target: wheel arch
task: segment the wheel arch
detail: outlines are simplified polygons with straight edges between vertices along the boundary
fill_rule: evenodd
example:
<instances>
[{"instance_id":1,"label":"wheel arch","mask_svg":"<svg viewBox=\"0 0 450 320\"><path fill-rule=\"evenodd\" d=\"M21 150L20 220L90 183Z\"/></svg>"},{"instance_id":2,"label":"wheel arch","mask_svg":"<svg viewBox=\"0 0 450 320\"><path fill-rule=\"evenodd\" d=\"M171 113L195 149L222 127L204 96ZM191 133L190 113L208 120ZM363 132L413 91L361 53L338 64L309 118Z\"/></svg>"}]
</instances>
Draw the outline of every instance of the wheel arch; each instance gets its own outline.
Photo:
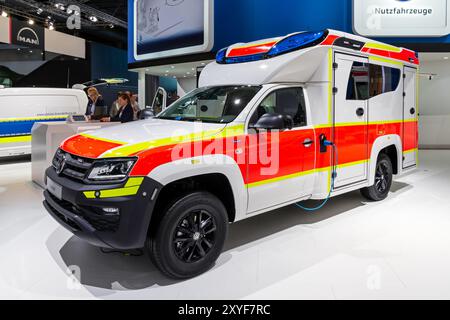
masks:
<instances>
[{"instance_id":1,"label":"wheel arch","mask_svg":"<svg viewBox=\"0 0 450 320\"><path fill-rule=\"evenodd\" d=\"M159 192L156 202L156 206L177 196L177 191L184 192L198 190L208 191L218 197L223 203L227 210L230 223L239 220L245 215L247 206L247 193L244 180L239 167L235 161L231 157L224 155L209 155L174 161L160 166L154 169L148 176L160 183L164 186ZM159 209L155 207L155 212Z\"/></svg>"},{"instance_id":2,"label":"wheel arch","mask_svg":"<svg viewBox=\"0 0 450 320\"><path fill-rule=\"evenodd\" d=\"M401 174L402 152L402 144L401 139L399 135L385 135L387 136L378 137L374 142L372 146L369 164L369 185L373 185L375 182L375 173L377 161L380 154L383 153L387 154L391 160L393 166L393 170L394 174Z\"/></svg>"}]
</instances>

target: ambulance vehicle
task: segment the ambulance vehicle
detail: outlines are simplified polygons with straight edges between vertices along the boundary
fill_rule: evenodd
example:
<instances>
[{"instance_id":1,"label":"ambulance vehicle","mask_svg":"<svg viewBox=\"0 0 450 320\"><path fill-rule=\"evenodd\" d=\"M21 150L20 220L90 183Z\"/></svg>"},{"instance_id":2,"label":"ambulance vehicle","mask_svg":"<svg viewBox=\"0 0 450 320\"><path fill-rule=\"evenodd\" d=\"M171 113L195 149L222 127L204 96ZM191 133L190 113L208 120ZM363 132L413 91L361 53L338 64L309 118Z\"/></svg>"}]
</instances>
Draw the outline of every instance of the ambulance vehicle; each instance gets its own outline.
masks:
<instances>
[{"instance_id":1,"label":"ambulance vehicle","mask_svg":"<svg viewBox=\"0 0 450 320\"><path fill-rule=\"evenodd\" d=\"M419 61L415 52L333 30L316 32L302 32L251 43L233 45L218 52L216 61L206 66L199 79L200 87L189 93L152 119L76 135L63 142L46 174L47 185L44 206L58 222L79 237L96 246L124 250L144 247L158 268L168 276L179 279L197 276L212 267L222 250L230 223L293 204L306 208L302 201L312 199L324 201L331 197L359 189L369 200L378 201L387 198L394 175L401 175L417 166L418 120L417 87Z\"/></svg>"},{"instance_id":2,"label":"ambulance vehicle","mask_svg":"<svg viewBox=\"0 0 450 320\"><path fill-rule=\"evenodd\" d=\"M31 154L31 130L35 122L61 121L65 121L69 115L84 114L88 101L86 94L81 90L52 88L0 88L0 158L27 154Z\"/></svg>"}]
</instances>

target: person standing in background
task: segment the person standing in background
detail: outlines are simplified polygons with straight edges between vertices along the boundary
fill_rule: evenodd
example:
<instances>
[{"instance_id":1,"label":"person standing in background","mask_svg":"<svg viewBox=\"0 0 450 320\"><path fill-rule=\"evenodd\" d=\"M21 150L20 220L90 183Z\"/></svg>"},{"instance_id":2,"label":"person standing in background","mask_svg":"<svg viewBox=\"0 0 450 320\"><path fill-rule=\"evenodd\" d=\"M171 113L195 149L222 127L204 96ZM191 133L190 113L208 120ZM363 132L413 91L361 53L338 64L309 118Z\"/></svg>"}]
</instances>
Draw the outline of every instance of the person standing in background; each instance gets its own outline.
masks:
<instances>
[{"instance_id":1,"label":"person standing in background","mask_svg":"<svg viewBox=\"0 0 450 320\"><path fill-rule=\"evenodd\" d=\"M117 95L117 99L112 103L109 114L110 114L110 117L113 118L119 113L120 106L118 102L119 97L124 93L122 92L118 92Z\"/></svg>"},{"instance_id":2,"label":"person standing in background","mask_svg":"<svg viewBox=\"0 0 450 320\"><path fill-rule=\"evenodd\" d=\"M105 103L103 99L98 91L95 87L91 87L87 89L87 94L89 98L89 101L87 106L85 115L91 118L92 119L96 112L97 107L98 108L105 108Z\"/></svg>"},{"instance_id":3,"label":"person standing in background","mask_svg":"<svg viewBox=\"0 0 450 320\"><path fill-rule=\"evenodd\" d=\"M117 100L119 107L119 109L118 114L114 117L110 117L102 118L101 121L104 122L118 122L125 123L129 122L134 121L134 114L133 109L131 105L131 101L129 95L125 94L120 94Z\"/></svg>"},{"instance_id":4,"label":"person standing in background","mask_svg":"<svg viewBox=\"0 0 450 320\"><path fill-rule=\"evenodd\" d=\"M134 114L134 120L136 120L138 119L138 115L140 111L139 105L136 99L131 91L126 91L125 94L129 96L132 108L133 108Z\"/></svg>"}]
</instances>

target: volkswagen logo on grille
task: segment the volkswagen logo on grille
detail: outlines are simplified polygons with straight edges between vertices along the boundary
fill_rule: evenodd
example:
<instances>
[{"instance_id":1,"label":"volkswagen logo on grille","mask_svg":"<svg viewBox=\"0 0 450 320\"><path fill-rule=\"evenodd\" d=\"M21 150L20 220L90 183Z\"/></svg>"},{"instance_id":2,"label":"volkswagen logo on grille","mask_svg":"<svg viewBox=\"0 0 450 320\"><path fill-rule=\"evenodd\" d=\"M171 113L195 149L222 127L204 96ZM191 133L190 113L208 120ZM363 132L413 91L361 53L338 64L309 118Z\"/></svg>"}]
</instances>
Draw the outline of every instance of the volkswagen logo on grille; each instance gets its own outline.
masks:
<instances>
[{"instance_id":1,"label":"volkswagen logo on grille","mask_svg":"<svg viewBox=\"0 0 450 320\"><path fill-rule=\"evenodd\" d=\"M63 155L58 167L56 168L56 172L59 176L63 171L64 169L65 168L67 159L66 160L66 155Z\"/></svg>"}]
</instances>

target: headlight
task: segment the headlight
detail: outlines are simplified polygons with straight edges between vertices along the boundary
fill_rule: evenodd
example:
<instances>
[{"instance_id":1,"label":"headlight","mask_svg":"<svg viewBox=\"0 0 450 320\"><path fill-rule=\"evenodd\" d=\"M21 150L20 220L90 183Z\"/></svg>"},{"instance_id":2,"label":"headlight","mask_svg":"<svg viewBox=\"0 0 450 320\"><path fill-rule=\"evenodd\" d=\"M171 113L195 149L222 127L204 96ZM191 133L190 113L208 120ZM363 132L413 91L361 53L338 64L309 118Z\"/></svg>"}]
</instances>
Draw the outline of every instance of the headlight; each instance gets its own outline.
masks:
<instances>
[{"instance_id":1,"label":"headlight","mask_svg":"<svg viewBox=\"0 0 450 320\"><path fill-rule=\"evenodd\" d=\"M118 160L110 160L102 161L94 163L93 167L89 173L88 180L95 181L111 181L122 180L126 178L131 170L133 166L136 161L135 159L120 159Z\"/></svg>"}]
</instances>

